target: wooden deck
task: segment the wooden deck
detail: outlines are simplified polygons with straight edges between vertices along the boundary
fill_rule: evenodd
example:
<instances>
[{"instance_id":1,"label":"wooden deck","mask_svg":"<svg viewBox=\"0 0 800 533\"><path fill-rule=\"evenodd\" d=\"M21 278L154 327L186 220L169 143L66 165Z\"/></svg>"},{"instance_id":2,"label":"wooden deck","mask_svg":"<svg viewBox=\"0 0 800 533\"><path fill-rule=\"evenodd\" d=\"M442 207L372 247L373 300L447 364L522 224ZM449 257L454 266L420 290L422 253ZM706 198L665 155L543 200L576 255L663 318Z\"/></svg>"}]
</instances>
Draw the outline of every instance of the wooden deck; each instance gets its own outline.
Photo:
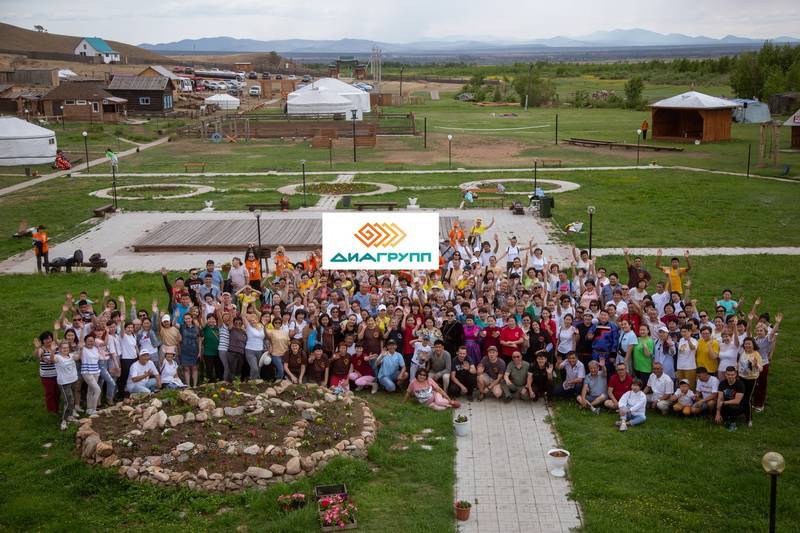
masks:
<instances>
[{"instance_id":1,"label":"wooden deck","mask_svg":"<svg viewBox=\"0 0 800 533\"><path fill-rule=\"evenodd\" d=\"M178 252L213 251L244 252L250 242L258 243L257 225L255 220L238 219L234 220L175 220L163 223L133 244L134 252ZM320 218L295 218L261 219L261 240L263 248L274 248L281 244L289 251L309 251L321 247L322 226ZM439 217L439 237L445 239L456 217Z\"/></svg>"}]
</instances>

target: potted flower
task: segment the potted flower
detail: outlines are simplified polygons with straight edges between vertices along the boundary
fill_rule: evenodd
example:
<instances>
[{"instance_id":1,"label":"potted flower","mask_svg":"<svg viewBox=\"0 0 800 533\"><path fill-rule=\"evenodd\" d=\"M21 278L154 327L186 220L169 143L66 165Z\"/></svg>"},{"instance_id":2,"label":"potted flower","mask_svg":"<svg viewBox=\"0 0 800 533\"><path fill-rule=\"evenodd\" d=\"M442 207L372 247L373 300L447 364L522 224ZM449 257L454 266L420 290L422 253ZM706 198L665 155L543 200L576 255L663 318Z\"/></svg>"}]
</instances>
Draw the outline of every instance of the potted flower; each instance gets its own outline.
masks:
<instances>
[{"instance_id":1,"label":"potted flower","mask_svg":"<svg viewBox=\"0 0 800 533\"><path fill-rule=\"evenodd\" d=\"M301 493L292 493L294 494L289 494L278 496L277 500L278 504L282 511L287 512L301 508L306 504L305 494Z\"/></svg>"},{"instance_id":2,"label":"potted flower","mask_svg":"<svg viewBox=\"0 0 800 533\"><path fill-rule=\"evenodd\" d=\"M459 500L454 503L454 507L457 520L462 521L466 521L469 519L471 508L471 503L465 500Z\"/></svg>"},{"instance_id":3,"label":"potted flower","mask_svg":"<svg viewBox=\"0 0 800 533\"><path fill-rule=\"evenodd\" d=\"M469 435L469 421L467 416L462 414L457 416L454 420L454 424L455 432L457 436L465 436Z\"/></svg>"},{"instance_id":4,"label":"potted flower","mask_svg":"<svg viewBox=\"0 0 800 533\"><path fill-rule=\"evenodd\" d=\"M547 452L548 461L550 465L550 474L556 477L564 477L566 474L566 467L570 454L567 450L556 448L557 449L552 449Z\"/></svg>"},{"instance_id":5,"label":"potted flower","mask_svg":"<svg viewBox=\"0 0 800 533\"><path fill-rule=\"evenodd\" d=\"M337 494L339 495L324 496L318 500L318 507L321 525L321 531L327 532L357 528L357 519L356 521L357 508L347 494Z\"/></svg>"}]
</instances>

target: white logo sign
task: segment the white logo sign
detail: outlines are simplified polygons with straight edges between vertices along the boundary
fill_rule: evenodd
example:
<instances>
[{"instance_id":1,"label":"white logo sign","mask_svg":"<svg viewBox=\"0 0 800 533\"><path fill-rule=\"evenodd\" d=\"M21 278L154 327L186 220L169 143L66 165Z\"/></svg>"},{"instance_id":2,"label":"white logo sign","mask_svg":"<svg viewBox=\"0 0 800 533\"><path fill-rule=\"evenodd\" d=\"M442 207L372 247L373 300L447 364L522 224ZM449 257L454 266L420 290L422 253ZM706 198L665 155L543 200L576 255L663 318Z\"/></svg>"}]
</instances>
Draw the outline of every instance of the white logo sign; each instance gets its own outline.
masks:
<instances>
[{"instance_id":1,"label":"white logo sign","mask_svg":"<svg viewBox=\"0 0 800 533\"><path fill-rule=\"evenodd\" d=\"M401 269L420 270L433 270L438 268L439 250L439 220L438 213L402 213L384 212L338 213L334 212L322 214L322 244L323 268L330 270L397 270Z\"/></svg>"}]
</instances>

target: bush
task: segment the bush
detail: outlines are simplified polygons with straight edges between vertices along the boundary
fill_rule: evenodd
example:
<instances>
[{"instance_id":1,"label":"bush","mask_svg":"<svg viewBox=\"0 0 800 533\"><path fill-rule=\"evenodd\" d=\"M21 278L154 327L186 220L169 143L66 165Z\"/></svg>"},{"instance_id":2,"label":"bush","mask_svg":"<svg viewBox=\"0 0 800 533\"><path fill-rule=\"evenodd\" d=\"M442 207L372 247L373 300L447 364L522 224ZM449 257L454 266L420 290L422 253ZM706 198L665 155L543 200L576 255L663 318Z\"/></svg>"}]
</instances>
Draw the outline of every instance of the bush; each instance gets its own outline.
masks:
<instances>
[{"instance_id":1,"label":"bush","mask_svg":"<svg viewBox=\"0 0 800 533\"><path fill-rule=\"evenodd\" d=\"M641 78L637 76L632 78L626 82L624 89L626 97L625 102L626 107L633 109L639 108L642 103L642 95L644 84Z\"/></svg>"}]
</instances>

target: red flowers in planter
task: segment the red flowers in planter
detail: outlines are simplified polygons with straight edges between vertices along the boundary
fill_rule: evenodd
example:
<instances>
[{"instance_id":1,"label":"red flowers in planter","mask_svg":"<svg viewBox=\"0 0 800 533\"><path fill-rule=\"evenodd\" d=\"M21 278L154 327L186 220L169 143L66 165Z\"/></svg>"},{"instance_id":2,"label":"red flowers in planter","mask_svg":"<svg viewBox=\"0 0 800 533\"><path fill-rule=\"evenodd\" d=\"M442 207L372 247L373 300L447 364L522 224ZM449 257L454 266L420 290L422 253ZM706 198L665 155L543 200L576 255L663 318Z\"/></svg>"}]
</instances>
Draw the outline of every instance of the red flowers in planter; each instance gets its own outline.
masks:
<instances>
[{"instance_id":1,"label":"red flowers in planter","mask_svg":"<svg viewBox=\"0 0 800 533\"><path fill-rule=\"evenodd\" d=\"M333 527L343 529L356 523L356 515L358 510L355 504L349 498L346 494L340 494L336 495L321 497L319 503L320 517L323 527Z\"/></svg>"}]
</instances>

